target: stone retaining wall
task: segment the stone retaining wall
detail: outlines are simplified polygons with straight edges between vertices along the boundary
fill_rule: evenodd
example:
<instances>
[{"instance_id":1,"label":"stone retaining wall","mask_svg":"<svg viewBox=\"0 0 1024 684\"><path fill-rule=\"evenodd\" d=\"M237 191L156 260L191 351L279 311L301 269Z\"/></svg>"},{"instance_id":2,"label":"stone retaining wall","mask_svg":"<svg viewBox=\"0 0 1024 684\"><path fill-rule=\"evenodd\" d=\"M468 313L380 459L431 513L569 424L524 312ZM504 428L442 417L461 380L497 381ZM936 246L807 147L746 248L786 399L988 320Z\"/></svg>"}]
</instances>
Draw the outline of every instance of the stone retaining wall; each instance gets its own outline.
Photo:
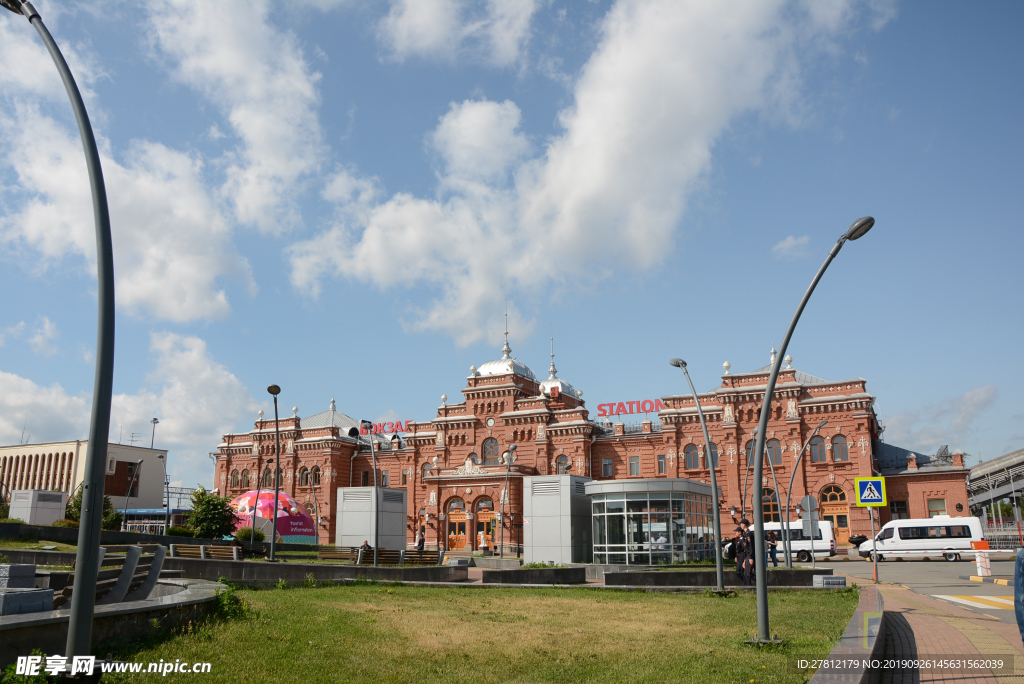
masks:
<instances>
[{"instance_id":1,"label":"stone retaining wall","mask_svg":"<svg viewBox=\"0 0 1024 684\"><path fill-rule=\"evenodd\" d=\"M717 582L715 569L710 570L626 572L608 572L604 574L605 586L684 586L715 587ZM767 571L768 586L813 586L813 575L833 575L833 569L784 569L780 568ZM725 576L725 586L735 586L739 584L736 574L727 569Z\"/></svg>"},{"instance_id":2,"label":"stone retaining wall","mask_svg":"<svg viewBox=\"0 0 1024 684\"><path fill-rule=\"evenodd\" d=\"M505 570L482 570L482 584L586 584L586 571L583 567L561 568L536 568Z\"/></svg>"}]
</instances>

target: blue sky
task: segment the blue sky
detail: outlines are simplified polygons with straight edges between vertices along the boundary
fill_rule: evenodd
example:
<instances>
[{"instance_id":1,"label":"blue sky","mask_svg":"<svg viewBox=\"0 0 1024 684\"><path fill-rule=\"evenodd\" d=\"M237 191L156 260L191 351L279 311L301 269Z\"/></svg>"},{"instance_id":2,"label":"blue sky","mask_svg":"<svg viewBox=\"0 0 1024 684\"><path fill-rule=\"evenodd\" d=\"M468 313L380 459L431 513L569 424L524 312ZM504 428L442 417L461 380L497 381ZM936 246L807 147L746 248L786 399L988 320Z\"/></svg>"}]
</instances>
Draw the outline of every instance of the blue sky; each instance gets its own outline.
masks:
<instances>
[{"instance_id":1,"label":"blue sky","mask_svg":"<svg viewBox=\"0 0 1024 684\"><path fill-rule=\"evenodd\" d=\"M865 238L844 248L811 300L789 350L798 369L832 380L865 377L891 442L930 454L941 443L987 459L1023 446L1024 370L1019 352L1022 231L1022 7L1016 3L751 3L522 3L483 3L164 3L116 4L36 3L80 80L100 143L113 219L118 306L113 438L148 432L158 416L157 444L172 450L172 478L187 485L211 480L208 458L224 431L245 431L268 401L265 386L279 383L284 414L325 411L332 396L354 418L428 420L444 393L456 401L470 367L498 357L507 297L513 355L545 376L553 325L559 375L583 391L588 405L659 397L685 390L667 359L682 356L701 390L716 386L725 360L739 373L765 365L804 289L837 237L860 215L874 215L878 224ZM27 21L5 12L0 23L0 81L0 444L80 438L86 434L95 341L94 237L82 151L57 74Z\"/></svg>"}]
</instances>

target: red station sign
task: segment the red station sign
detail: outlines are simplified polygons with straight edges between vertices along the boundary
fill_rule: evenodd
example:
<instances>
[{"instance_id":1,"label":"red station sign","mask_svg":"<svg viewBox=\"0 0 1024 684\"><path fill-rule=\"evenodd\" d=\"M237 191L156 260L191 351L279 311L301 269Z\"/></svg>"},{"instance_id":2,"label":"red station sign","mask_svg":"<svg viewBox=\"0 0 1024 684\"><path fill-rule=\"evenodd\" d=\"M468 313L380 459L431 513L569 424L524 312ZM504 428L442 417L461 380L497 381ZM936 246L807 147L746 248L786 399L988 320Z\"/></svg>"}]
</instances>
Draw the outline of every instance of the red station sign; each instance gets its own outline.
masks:
<instances>
[{"instance_id":1,"label":"red station sign","mask_svg":"<svg viewBox=\"0 0 1024 684\"><path fill-rule=\"evenodd\" d=\"M372 434L385 434L406 432L408 424L414 421L407 421L384 422L373 424ZM366 428L360 427L360 434L365 435L370 433Z\"/></svg>"},{"instance_id":2,"label":"red station sign","mask_svg":"<svg viewBox=\"0 0 1024 684\"><path fill-rule=\"evenodd\" d=\"M598 405L598 416L608 416L625 415L637 413L655 413L660 412L663 408L663 403L660 399L650 400L605 403Z\"/></svg>"}]
</instances>

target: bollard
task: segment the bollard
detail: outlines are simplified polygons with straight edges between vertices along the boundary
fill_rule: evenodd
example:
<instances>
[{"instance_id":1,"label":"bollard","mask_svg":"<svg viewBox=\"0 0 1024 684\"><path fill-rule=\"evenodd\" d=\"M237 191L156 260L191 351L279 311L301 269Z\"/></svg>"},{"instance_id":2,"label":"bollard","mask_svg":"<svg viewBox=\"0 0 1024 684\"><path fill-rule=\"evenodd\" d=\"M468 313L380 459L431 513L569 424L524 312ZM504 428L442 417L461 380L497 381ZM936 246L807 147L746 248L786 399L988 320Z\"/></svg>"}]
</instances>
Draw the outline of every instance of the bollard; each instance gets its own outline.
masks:
<instances>
[{"instance_id":1,"label":"bollard","mask_svg":"<svg viewBox=\"0 0 1024 684\"><path fill-rule=\"evenodd\" d=\"M1017 552L1015 561L1014 584L1014 603L1015 615L1019 631L1024 642L1024 548Z\"/></svg>"}]
</instances>

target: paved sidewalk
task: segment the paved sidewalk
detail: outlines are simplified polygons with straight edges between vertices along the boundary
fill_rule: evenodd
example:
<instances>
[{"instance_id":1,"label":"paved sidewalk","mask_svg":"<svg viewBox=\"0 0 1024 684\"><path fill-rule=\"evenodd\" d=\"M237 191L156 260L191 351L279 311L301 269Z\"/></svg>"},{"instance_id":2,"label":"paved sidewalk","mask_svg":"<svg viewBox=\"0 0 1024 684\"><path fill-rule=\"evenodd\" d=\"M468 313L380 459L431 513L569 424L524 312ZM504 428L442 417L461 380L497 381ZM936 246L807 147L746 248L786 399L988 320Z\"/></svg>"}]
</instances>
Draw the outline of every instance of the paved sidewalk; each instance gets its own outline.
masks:
<instances>
[{"instance_id":1,"label":"paved sidewalk","mask_svg":"<svg viewBox=\"0 0 1024 684\"><path fill-rule=\"evenodd\" d=\"M976 657L988 659L1001 656L1013 655L1013 666L997 673L975 671L969 674L960 671L935 669L927 670L910 669L885 671L881 679L882 684L923 683L927 682L1008 683L1024 683L1024 643L1015 624L1008 624L990 616L977 613L953 604L915 593L901 586L881 584L880 588L884 596L887 628L884 655L900 659Z\"/></svg>"}]
</instances>

